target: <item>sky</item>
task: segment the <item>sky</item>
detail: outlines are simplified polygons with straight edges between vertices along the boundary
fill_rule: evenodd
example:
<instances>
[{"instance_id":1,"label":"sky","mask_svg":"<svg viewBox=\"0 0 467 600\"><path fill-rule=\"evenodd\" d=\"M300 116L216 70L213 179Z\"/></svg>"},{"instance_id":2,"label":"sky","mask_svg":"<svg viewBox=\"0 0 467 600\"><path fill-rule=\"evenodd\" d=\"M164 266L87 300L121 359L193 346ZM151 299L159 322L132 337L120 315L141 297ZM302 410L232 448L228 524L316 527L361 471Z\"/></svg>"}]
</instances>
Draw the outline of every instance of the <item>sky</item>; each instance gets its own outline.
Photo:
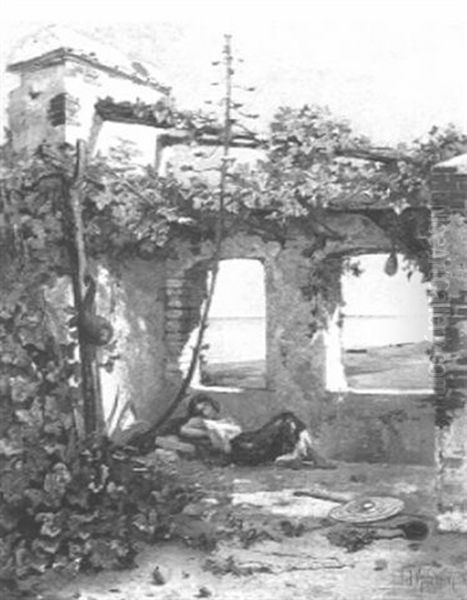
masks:
<instances>
[{"instance_id":1,"label":"sky","mask_svg":"<svg viewBox=\"0 0 467 600\"><path fill-rule=\"evenodd\" d=\"M301 1L217 0L213 2L139 0L34 2L0 0L0 119L5 126L6 93L15 83L15 78L4 73L8 58L14 58L22 39L44 26L59 23L115 46L133 58L153 63L164 82L172 86L174 97L181 108L203 108L205 100L217 101L219 91L210 84L221 75L211 63L220 57L225 33L231 34L234 56L245 61L236 64L235 83L242 86L255 86L255 93L246 93L236 88L236 99L245 102L245 110L259 113L258 128L265 128L280 105L301 106L305 103L327 105L336 115L349 119L357 131L370 136L375 144L393 145L423 136L434 124L443 126L451 122L467 132L467 0L314 0Z\"/></svg>"},{"instance_id":2,"label":"sky","mask_svg":"<svg viewBox=\"0 0 467 600\"><path fill-rule=\"evenodd\" d=\"M237 100L246 102L246 110L259 113L258 129L264 128L280 105L300 106L306 103L326 105L337 115L349 119L356 130L371 137L375 144L395 144L423 136L434 124L443 125L452 122L467 132L467 0L432 0L312 1L227 1L205 2L155 1L102 1L32 2L0 0L2 19L0 26L0 70L2 74L9 56L22 37L52 23L64 24L120 48L136 59L152 62L170 85L180 108L201 108L205 100L217 100L215 87L209 85L220 76L210 62L220 59L224 33L232 34L234 55L245 60L237 65L235 76L238 85L257 87L254 93L237 92ZM5 93L13 83L12 76L1 76L1 114L6 106Z\"/></svg>"},{"instance_id":3,"label":"sky","mask_svg":"<svg viewBox=\"0 0 467 600\"><path fill-rule=\"evenodd\" d=\"M384 267L388 254L358 256L358 262L363 274L357 277L349 272L342 277L343 295L344 302L343 313L352 316L368 315L385 317L398 315L429 320L429 314L427 292L428 286L422 280L421 273L415 272L409 280L403 266L403 256L399 255L400 267L395 275L389 276L384 273ZM216 290L211 309L211 317L265 317L264 267L259 260L235 260L221 261L217 282ZM235 286L230 285L232 281L236 282Z\"/></svg>"},{"instance_id":4,"label":"sky","mask_svg":"<svg viewBox=\"0 0 467 600\"><path fill-rule=\"evenodd\" d=\"M374 316L387 316L402 315L414 318L422 317L428 319L428 308L427 293L428 285L423 282L421 273L415 272L408 280L407 273L403 268L404 260L402 255L398 255L400 269L392 276L385 275L384 267L388 254L360 255L357 260L362 273L359 277L349 272L345 273L342 279L342 290L344 302L343 313L347 315L359 316L368 314Z\"/></svg>"},{"instance_id":5,"label":"sky","mask_svg":"<svg viewBox=\"0 0 467 600\"><path fill-rule=\"evenodd\" d=\"M210 313L210 318L241 317L265 318L266 312L265 287L265 276L263 264L258 260L233 259L221 261L217 278L215 293L213 297Z\"/></svg>"}]
</instances>

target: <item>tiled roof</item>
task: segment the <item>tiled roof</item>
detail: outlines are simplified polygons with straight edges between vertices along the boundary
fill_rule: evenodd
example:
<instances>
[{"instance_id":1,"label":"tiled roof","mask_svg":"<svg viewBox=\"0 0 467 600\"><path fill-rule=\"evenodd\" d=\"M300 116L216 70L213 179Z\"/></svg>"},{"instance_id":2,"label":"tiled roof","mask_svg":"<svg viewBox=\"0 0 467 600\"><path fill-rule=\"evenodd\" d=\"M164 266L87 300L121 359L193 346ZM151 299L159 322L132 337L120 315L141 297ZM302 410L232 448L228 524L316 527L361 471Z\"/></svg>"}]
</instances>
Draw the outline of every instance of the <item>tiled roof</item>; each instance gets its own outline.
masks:
<instances>
[{"instance_id":1,"label":"tiled roof","mask_svg":"<svg viewBox=\"0 0 467 600\"><path fill-rule=\"evenodd\" d=\"M168 92L171 88L163 83L163 76L153 65L139 61L134 61L118 49L65 27L54 25L40 29L36 34L26 37L15 50L10 58L8 69L11 73L28 70L62 61L68 58L83 61L93 65L98 68L118 74L163 91Z\"/></svg>"}]
</instances>

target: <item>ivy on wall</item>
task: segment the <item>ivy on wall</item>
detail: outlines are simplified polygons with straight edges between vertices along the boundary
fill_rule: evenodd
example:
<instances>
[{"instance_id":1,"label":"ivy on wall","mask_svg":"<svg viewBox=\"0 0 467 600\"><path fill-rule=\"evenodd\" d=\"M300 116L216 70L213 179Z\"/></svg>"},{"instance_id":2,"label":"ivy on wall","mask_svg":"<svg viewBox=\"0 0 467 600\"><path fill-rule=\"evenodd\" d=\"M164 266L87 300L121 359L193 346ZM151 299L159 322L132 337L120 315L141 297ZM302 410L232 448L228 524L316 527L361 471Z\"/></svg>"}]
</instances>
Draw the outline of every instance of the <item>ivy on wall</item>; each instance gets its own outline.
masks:
<instances>
[{"instance_id":1,"label":"ivy on wall","mask_svg":"<svg viewBox=\"0 0 467 600\"><path fill-rule=\"evenodd\" d=\"M0 152L0 249L1 253L0 340L3 346L0 361L0 467L0 577L20 577L55 566L104 568L131 563L139 535L154 540L170 531L173 513L181 509L191 495L162 469L140 466L131 454L114 452L102 441L80 442L77 433L81 411L80 388L75 385L79 369L74 359L77 340L59 340L49 321L42 290L60 276L72 273L68 250L70 226L63 199L73 181L75 164L74 148L42 146L28 159L15 156L7 145ZM317 107L298 109L282 109L273 122L266 155L254 165L231 167L225 191L225 208L228 218L282 241L288 220L296 217L306 220L318 244L312 253L310 278L301 291L311 304L314 333L341 299L338 282L346 261L340 258L326 259L322 252L328 241L341 239L326 220L329 209L357 210L369 215L391 237L396 248L425 272L430 250L426 232L428 175L433 164L467 149L467 138L452 128L445 131L431 130L427 140L397 151L406 157L382 161L346 157L349 151L368 150L369 142L353 134L350 126ZM86 248L89 255L116 258L139 256L150 258L163 254L181 231L201 239L212 236L212 221L219 207L219 190L198 172L183 182L171 174L159 178L152 168L135 168L124 148L111 160L98 157L89 162L84 175L83 219Z\"/></svg>"},{"instance_id":2,"label":"ivy on wall","mask_svg":"<svg viewBox=\"0 0 467 600\"><path fill-rule=\"evenodd\" d=\"M195 496L190 485L181 483L171 463L163 457L155 457L150 464L143 463L129 450L113 448L102 436L82 439L83 404L80 384L80 367L76 360L77 337L71 329L68 338L59 335L48 310L45 289L63 275L70 275L72 267L68 250L70 225L63 201L73 175L73 151L68 148L41 148L31 159L22 161L4 151L2 163L0 249L1 254L0 335L2 354L0 358L0 470L0 595L2 585L15 587L15 582L40 574L51 568L75 572L82 569L118 568L131 565L140 541L154 542L176 534L175 516ZM88 182L89 190L103 187L94 181ZM71 306L64 309L74 316Z\"/></svg>"}]
</instances>

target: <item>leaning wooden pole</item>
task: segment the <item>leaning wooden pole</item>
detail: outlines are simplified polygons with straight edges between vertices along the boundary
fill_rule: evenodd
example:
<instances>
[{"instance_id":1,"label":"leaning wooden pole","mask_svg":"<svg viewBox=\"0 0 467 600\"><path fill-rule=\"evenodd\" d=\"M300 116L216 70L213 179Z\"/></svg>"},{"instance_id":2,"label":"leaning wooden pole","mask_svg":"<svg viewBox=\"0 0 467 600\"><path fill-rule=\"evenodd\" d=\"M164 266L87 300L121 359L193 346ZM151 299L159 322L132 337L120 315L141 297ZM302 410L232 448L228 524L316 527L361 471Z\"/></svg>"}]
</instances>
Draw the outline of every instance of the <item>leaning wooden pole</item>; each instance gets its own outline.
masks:
<instances>
[{"instance_id":1,"label":"leaning wooden pole","mask_svg":"<svg viewBox=\"0 0 467 600\"><path fill-rule=\"evenodd\" d=\"M76 147L77 153L75 175L72 185L68 189L67 197L71 239L69 241L70 256L72 267L72 284L75 309L78 315L81 313L84 296L84 279L87 269L87 264L84 237L84 230L82 216L82 208L84 196L85 174L87 149L84 140L79 140ZM87 343L78 325L78 339L81 379L81 386L83 401L83 409L84 431L86 436L90 436L98 432L100 407L95 348Z\"/></svg>"}]
</instances>

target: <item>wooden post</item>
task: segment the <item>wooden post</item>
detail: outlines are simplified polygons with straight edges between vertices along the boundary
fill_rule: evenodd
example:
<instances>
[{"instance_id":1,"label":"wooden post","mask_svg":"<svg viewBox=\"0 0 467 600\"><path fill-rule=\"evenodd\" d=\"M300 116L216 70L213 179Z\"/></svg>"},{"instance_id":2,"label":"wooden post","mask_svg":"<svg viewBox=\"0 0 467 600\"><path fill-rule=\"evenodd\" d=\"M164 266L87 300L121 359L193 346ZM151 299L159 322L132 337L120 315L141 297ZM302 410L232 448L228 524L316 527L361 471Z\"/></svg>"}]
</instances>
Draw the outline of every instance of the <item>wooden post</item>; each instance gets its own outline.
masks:
<instances>
[{"instance_id":1,"label":"wooden post","mask_svg":"<svg viewBox=\"0 0 467 600\"><path fill-rule=\"evenodd\" d=\"M72 268L72 281L75 309L80 314L84 296L84 278L87 268L82 217L82 208L84 193L84 176L86 164L86 143L80 139L77 143L77 158L74 182L69 189L68 198L70 221L70 233L72 238L69 245ZM101 419L101 408L99 384L96 362L96 349L87 343L78 326L79 353L81 369L81 378L83 401L83 413L85 434L88 436L97 433L99 423Z\"/></svg>"}]
</instances>

